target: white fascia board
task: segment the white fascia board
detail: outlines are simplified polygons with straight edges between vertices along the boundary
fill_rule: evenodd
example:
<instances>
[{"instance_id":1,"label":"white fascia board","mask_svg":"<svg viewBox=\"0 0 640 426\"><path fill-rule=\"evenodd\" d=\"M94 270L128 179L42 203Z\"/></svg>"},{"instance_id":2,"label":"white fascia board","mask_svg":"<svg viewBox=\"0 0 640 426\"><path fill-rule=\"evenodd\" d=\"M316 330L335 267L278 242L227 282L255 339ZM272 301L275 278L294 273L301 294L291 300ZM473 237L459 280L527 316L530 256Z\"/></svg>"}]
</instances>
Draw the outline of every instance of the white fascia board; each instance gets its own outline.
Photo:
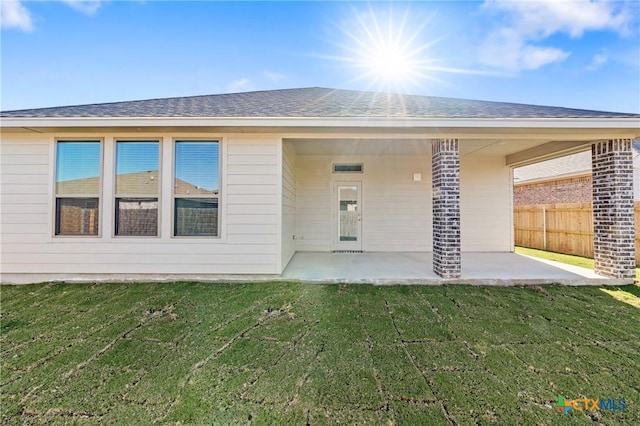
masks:
<instances>
[{"instance_id":1,"label":"white fascia board","mask_svg":"<svg viewBox=\"0 0 640 426\"><path fill-rule=\"evenodd\" d=\"M513 119L509 118L479 119L454 118L448 119L398 118L373 117L369 118L292 118L288 117L262 118L150 117L146 118L132 117L121 117L25 118L3 117L0 122L0 128L33 128L46 127L50 128L73 127L81 128L86 127L240 127L244 128L257 127L342 127L365 128L371 127L382 128L509 128L590 129L626 129L632 131L635 137L640 137L640 121L636 118L592 118L588 119L562 118L547 118Z\"/></svg>"}]
</instances>

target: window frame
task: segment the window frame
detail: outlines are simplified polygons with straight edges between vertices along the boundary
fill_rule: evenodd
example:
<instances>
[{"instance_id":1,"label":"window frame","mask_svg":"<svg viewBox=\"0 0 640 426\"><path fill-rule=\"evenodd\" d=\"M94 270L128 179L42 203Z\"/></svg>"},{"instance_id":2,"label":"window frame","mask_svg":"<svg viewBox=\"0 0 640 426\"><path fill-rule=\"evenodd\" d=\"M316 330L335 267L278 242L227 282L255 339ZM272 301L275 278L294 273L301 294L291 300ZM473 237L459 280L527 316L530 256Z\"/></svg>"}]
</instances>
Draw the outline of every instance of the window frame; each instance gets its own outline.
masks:
<instances>
[{"instance_id":1,"label":"window frame","mask_svg":"<svg viewBox=\"0 0 640 426\"><path fill-rule=\"evenodd\" d=\"M112 237L117 238L132 239L130 238L157 239L161 238L162 222L162 180L163 158L163 139L159 137L120 137L113 139L113 177L111 199L112 197ZM142 142L152 142L157 144L158 148L158 161L157 190L155 196L150 194L119 194L117 185L118 175L117 171L118 165L118 143L140 143ZM123 235L117 233L119 213L117 210L119 204L117 200L140 200L142 199L146 200L155 199L157 204L157 226L155 235Z\"/></svg>"},{"instance_id":2,"label":"window frame","mask_svg":"<svg viewBox=\"0 0 640 426\"><path fill-rule=\"evenodd\" d=\"M223 138L219 137L175 137L172 142L171 169L171 238L182 239L205 239L220 240L222 237L222 175L223 149ZM176 194L175 188L177 155L176 152L177 144L181 142L204 143L217 143L218 147L218 171L217 175L218 181L218 193L216 197L209 194ZM217 226L217 235L176 235L176 199L211 199L216 198L218 203Z\"/></svg>"},{"instance_id":3,"label":"window frame","mask_svg":"<svg viewBox=\"0 0 640 426\"><path fill-rule=\"evenodd\" d=\"M53 187L51 192L53 200L51 208L51 216L53 219L51 225L51 232L52 238L58 239L73 238L102 238L102 225L104 216L103 207L103 190L104 168L104 157L105 145L103 137L95 137L91 136L85 137L77 137L57 137L53 139L53 154L52 175ZM99 144L98 179L98 190L96 194L59 194L57 189L58 159L58 144L66 142L72 143L91 142L95 142ZM58 199L98 199L97 205L98 215L97 234L60 234L57 232L59 223L58 214Z\"/></svg>"}]
</instances>

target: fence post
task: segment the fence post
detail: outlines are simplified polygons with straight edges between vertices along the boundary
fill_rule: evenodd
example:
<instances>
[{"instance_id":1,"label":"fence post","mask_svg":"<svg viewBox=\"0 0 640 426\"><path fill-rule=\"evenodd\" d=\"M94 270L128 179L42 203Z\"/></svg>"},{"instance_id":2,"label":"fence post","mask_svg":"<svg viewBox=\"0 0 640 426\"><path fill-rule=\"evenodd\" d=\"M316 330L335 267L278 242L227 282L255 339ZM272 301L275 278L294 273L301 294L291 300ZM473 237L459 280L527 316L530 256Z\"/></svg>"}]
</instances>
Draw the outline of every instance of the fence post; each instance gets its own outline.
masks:
<instances>
[{"instance_id":1,"label":"fence post","mask_svg":"<svg viewBox=\"0 0 640 426\"><path fill-rule=\"evenodd\" d=\"M543 205L542 210L543 219L542 217L543 225L543 248L546 252L547 248L547 235L546 216L546 206Z\"/></svg>"}]
</instances>

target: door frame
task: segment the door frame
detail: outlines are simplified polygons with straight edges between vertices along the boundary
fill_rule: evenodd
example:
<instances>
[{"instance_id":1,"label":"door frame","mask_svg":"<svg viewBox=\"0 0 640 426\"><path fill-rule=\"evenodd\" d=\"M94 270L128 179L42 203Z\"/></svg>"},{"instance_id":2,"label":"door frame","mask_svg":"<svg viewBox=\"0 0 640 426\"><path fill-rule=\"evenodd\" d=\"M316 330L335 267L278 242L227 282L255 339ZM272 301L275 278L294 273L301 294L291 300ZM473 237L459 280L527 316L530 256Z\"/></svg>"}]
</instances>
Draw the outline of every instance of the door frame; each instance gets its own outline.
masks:
<instances>
[{"instance_id":1,"label":"door frame","mask_svg":"<svg viewBox=\"0 0 640 426\"><path fill-rule=\"evenodd\" d=\"M362 202L362 180L337 180L332 182L332 201L331 206L332 210L331 219L331 245L332 251L344 250L363 251L363 237L362 217L363 213ZM339 218L339 188L346 186L357 186L357 204L358 208L357 233L357 241L339 241L339 229L340 225Z\"/></svg>"}]
</instances>

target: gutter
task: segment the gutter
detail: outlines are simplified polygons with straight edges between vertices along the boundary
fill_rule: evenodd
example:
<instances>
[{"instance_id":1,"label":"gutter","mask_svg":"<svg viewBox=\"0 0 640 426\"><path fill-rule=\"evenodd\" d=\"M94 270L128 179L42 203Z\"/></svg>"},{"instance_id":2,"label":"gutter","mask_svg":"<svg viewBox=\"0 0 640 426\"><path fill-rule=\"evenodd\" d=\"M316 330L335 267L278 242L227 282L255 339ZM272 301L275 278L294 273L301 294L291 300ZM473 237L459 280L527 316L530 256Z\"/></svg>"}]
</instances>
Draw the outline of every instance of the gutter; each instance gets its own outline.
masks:
<instances>
[{"instance_id":1,"label":"gutter","mask_svg":"<svg viewBox=\"0 0 640 426\"><path fill-rule=\"evenodd\" d=\"M591 118L587 119L569 118L453 118L404 118L372 117L368 118L356 117L317 117L313 118L293 117L261 117L257 118L243 117L84 117L48 117L44 118L26 117L1 117L0 128L50 128L117 127L274 127L301 128L311 127L322 128L426 128L506 128L589 129L616 129L632 131L634 139L640 137L640 120L636 118Z\"/></svg>"}]
</instances>

